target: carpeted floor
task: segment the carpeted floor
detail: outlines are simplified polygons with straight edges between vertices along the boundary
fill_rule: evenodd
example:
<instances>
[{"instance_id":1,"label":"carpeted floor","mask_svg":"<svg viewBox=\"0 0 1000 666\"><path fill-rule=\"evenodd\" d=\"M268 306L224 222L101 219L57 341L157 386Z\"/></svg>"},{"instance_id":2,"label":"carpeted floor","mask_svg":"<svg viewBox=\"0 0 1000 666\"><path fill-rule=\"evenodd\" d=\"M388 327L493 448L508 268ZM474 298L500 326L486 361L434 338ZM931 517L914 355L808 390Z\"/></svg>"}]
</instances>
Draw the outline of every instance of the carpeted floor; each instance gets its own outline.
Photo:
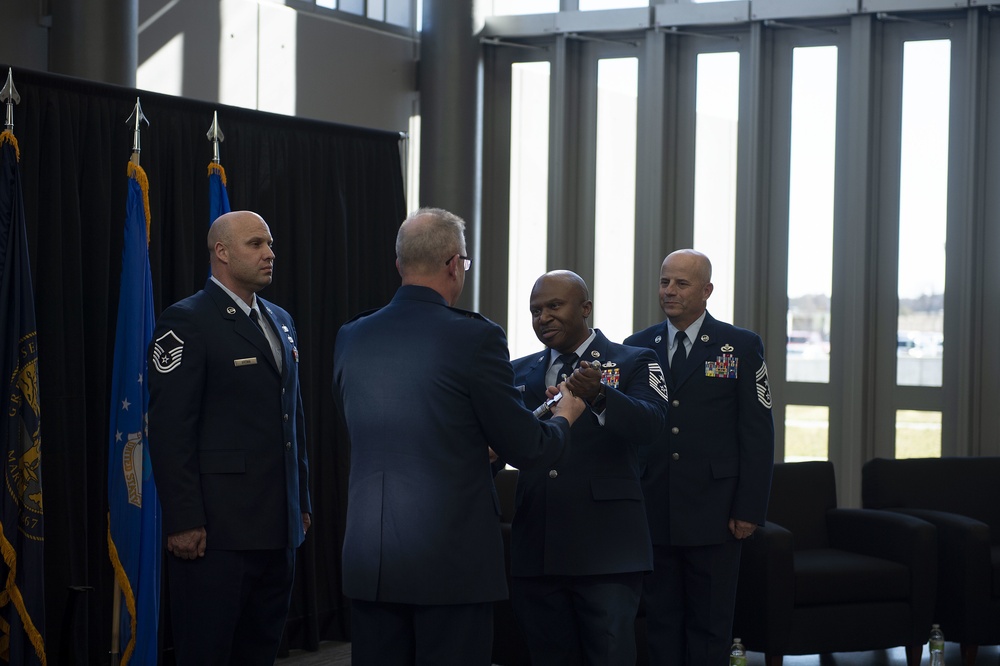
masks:
<instances>
[{"instance_id":1,"label":"carpeted floor","mask_svg":"<svg viewBox=\"0 0 1000 666\"><path fill-rule=\"evenodd\" d=\"M784 658L784 666L906 666L905 652L901 647L892 650L851 653L840 653L825 655L791 656ZM293 650L288 657L277 659L275 666L350 666L351 662L350 644L338 642L322 642L318 652L309 652L301 650ZM1000 666L1000 646L985 646L980 648L975 666ZM961 661L957 644L946 643L945 655L947 664L959 664ZM763 654L751 652L748 656L748 666L764 666ZM929 659L925 649L921 664L927 664Z\"/></svg>"}]
</instances>

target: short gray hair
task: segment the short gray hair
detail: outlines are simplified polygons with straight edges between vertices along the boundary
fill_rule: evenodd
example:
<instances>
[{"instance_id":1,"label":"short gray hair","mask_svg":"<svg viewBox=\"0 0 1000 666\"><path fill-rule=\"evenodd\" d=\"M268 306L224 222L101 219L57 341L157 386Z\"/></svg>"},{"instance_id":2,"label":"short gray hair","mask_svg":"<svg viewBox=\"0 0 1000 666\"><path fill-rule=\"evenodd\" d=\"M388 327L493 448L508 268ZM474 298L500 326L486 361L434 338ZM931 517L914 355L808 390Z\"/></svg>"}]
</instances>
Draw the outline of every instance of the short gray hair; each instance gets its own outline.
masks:
<instances>
[{"instance_id":1,"label":"short gray hair","mask_svg":"<svg viewBox=\"0 0 1000 666\"><path fill-rule=\"evenodd\" d=\"M400 226L396 241L396 255L400 271L404 273L431 274L437 271L455 253L464 253L465 241L464 233L465 223L460 217L448 211L438 208L421 208L409 216Z\"/></svg>"}]
</instances>

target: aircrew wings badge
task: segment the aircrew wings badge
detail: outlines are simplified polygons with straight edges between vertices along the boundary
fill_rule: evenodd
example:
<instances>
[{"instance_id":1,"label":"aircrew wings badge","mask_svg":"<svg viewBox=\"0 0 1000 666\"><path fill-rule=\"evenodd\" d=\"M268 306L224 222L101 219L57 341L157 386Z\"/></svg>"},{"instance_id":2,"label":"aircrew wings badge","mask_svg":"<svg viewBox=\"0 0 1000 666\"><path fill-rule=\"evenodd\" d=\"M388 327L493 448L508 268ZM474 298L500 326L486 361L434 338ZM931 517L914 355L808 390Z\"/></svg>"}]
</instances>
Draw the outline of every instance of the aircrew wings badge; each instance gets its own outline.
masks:
<instances>
[{"instance_id":1,"label":"aircrew wings badge","mask_svg":"<svg viewBox=\"0 0 1000 666\"><path fill-rule=\"evenodd\" d=\"M171 330L155 340L152 356L154 368L161 373L167 373L172 371L181 366L184 342Z\"/></svg>"}]
</instances>

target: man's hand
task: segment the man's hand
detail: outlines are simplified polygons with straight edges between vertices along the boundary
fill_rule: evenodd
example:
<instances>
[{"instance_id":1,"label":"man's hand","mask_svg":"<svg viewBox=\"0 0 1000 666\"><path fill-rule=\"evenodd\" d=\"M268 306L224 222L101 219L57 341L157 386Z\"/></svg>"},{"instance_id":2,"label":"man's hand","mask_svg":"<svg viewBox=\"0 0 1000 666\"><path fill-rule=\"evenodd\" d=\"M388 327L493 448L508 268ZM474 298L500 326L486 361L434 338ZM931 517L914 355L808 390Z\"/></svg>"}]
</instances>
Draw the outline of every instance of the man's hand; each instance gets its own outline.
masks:
<instances>
[{"instance_id":1,"label":"man's hand","mask_svg":"<svg viewBox=\"0 0 1000 666\"><path fill-rule=\"evenodd\" d=\"M204 526L168 535L167 540L167 550L172 554L182 559L187 559L192 560L204 556L206 548L207 538L205 527Z\"/></svg>"},{"instance_id":2,"label":"man's hand","mask_svg":"<svg viewBox=\"0 0 1000 666\"><path fill-rule=\"evenodd\" d=\"M552 407L552 416L560 416L564 418L572 425L575 421L583 412L586 408L586 403L577 396L575 396L569 388L567 382L563 382L559 384L557 392L562 392L562 398Z\"/></svg>"},{"instance_id":3,"label":"man's hand","mask_svg":"<svg viewBox=\"0 0 1000 666\"><path fill-rule=\"evenodd\" d=\"M754 523L731 518L728 525L730 531L736 539L741 540L751 536L758 526Z\"/></svg>"},{"instance_id":4,"label":"man's hand","mask_svg":"<svg viewBox=\"0 0 1000 666\"><path fill-rule=\"evenodd\" d=\"M602 377L602 373L599 367L594 367L586 362L582 362L574 371L571 376L567 378L566 384L574 395L590 402L598 395Z\"/></svg>"},{"instance_id":5,"label":"man's hand","mask_svg":"<svg viewBox=\"0 0 1000 666\"><path fill-rule=\"evenodd\" d=\"M303 512L302 517L303 533L306 534L311 526L311 516L309 513Z\"/></svg>"}]
</instances>

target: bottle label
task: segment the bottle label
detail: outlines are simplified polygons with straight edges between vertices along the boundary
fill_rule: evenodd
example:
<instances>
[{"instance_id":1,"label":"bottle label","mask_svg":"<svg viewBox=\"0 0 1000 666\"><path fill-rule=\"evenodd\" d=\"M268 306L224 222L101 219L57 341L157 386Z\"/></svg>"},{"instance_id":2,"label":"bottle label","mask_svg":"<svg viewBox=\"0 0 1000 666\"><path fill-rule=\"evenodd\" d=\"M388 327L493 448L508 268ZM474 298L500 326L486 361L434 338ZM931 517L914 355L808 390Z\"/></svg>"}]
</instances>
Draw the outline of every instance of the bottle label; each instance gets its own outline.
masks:
<instances>
[{"instance_id":1,"label":"bottle label","mask_svg":"<svg viewBox=\"0 0 1000 666\"><path fill-rule=\"evenodd\" d=\"M929 649L931 652L936 651L944 651L944 642L937 640L933 640L929 642Z\"/></svg>"},{"instance_id":2,"label":"bottle label","mask_svg":"<svg viewBox=\"0 0 1000 666\"><path fill-rule=\"evenodd\" d=\"M731 656L729 662L729 666L746 666L747 661L745 656Z\"/></svg>"}]
</instances>

